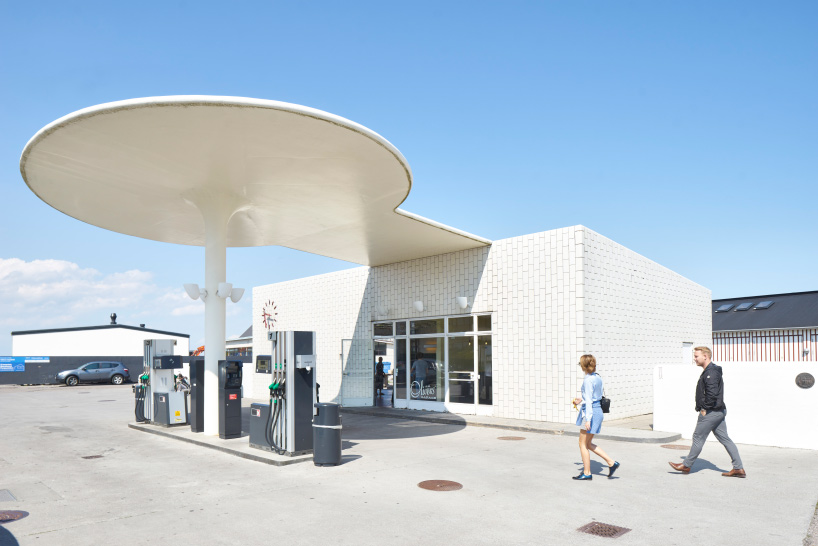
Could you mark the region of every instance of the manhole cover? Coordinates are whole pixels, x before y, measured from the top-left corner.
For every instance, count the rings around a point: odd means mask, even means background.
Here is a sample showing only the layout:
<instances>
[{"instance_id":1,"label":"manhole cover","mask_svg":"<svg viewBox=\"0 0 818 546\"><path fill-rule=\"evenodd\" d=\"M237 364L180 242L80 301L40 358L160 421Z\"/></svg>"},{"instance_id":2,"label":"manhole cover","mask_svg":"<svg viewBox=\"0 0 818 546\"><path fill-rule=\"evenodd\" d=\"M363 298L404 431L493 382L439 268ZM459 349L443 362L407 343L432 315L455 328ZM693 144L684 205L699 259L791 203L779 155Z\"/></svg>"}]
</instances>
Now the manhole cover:
<instances>
[{"instance_id":1,"label":"manhole cover","mask_svg":"<svg viewBox=\"0 0 818 546\"><path fill-rule=\"evenodd\" d=\"M435 491L453 491L462 489L462 484L453 481L441 480L428 480L419 483L418 486L423 489Z\"/></svg>"},{"instance_id":2,"label":"manhole cover","mask_svg":"<svg viewBox=\"0 0 818 546\"><path fill-rule=\"evenodd\" d=\"M683 450L690 450L691 446L672 444L664 444L666 445L661 445L660 447L668 449Z\"/></svg>"},{"instance_id":3,"label":"manhole cover","mask_svg":"<svg viewBox=\"0 0 818 546\"><path fill-rule=\"evenodd\" d=\"M29 513L24 511L10 511L0 511L0 524L4 523L18 520L25 517L29 515Z\"/></svg>"},{"instance_id":4,"label":"manhole cover","mask_svg":"<svg viewBox=\"0 0 818 546\"><path fill-rule=\"evenodd\" d=\"M504 436L496 438L499 440L516 441L525 440L525 437L519 436Z\"/></svg>"},{"instance_id":5,"label":"manhole cover","mask_svg":"<svg viewBox=\"0 0 818 546\"><path fill-rule=\"evenodd\" d=\"M86 459L96 459L104 457L101 455L92 455L90 456L84 456L81 458Z\"/></svg>"},{"instance_id":6,"label":"manhole cover","mask_svg":"<svg viewBox=\"0 0 818 546\"><path fill-rule=\"evenodd\" d=\"M617 538L630 531L630 529L616 526L599 522L592 522L577 529L578 531L597 536L609 538Z\"/></svg>"}]
</instances>

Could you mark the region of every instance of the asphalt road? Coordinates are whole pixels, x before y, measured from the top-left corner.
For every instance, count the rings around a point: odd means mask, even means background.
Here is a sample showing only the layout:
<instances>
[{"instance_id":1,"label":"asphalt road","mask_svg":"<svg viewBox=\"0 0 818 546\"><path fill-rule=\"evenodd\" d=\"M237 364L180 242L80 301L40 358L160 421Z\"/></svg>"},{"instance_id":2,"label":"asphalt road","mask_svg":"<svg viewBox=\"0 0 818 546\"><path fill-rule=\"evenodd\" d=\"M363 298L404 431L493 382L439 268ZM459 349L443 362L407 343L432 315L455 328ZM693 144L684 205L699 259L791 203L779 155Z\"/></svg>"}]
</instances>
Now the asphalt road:
<instances>
[{"instance_id":1,"label":"asphalt road","mask_svg":"<svg viewBox=\"0 0 818 546\"><path fill-rule=\"evenodd\" d=\"M178 544L213 544L366 545L370 544L525 545L603 544L634 545L802 545L818 500L818 474L814 469L818 454L814 451L738 445L749 478L725 479L719 473L729 469L729 457L718 443L708 443L691 475L674 474L666 461L680 461L686 452L649 444L607 440L598 443L622 464L614 479L604 478L601 462L593 461L593 482L571 481L581 468L576 438L350 414L343 417L344 457L340 467L321 468L308 463L277 467L128 428L134 417L131 386L92 385L88 386L0 387L0 510L23 510L29 516L0 526L0 545ZM618 539L603 538L582 534L576 529L594 521L631 529ZM464 486L458 491L428 491L417 487L424 480L452 480ZM499 440L498 436L525 436L519 441ZM3 489L17 500L3 500Z\"/></svg>"}]
</instances>

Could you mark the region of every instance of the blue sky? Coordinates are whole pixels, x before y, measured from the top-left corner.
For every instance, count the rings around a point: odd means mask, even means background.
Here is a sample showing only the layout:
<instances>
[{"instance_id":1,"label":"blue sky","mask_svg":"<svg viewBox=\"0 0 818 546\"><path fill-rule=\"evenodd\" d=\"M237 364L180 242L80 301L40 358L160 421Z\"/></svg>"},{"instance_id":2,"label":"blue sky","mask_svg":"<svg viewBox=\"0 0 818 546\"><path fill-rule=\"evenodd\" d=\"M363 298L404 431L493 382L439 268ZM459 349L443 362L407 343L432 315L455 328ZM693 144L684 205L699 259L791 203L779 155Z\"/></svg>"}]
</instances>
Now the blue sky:
<instances>
[{"instance_id":1,"label":"blue sky","mask_svg":"<svg viewBox=\"0 0 818 546\"><path fill-rule=\"evenodd\" d=\"M194 346L203 343L203 305L184 297L182 282L203 282L204 249L147 241L106 231L70 218L37 199L19 175L19 156L27 141L44 125L73 111L96 104L138 97L187 94L242 96L285 101L325 110L369 127L395 144L412 166L415 186L401 208L492 240L582 224L713 290L713 298L818 290L818 258L815 251L818 160L818 5L814 2L356 2L5 2L0 5L0 189L0 354L11 354L11 330L104 324L112 311L120 322L188 333ZM274 247L228 249L228 281L245 288L337 270L355 265ZM238 335L252 322L249 292L239 304L228 304L227 335Z\"/></svg>"}]
</instances>

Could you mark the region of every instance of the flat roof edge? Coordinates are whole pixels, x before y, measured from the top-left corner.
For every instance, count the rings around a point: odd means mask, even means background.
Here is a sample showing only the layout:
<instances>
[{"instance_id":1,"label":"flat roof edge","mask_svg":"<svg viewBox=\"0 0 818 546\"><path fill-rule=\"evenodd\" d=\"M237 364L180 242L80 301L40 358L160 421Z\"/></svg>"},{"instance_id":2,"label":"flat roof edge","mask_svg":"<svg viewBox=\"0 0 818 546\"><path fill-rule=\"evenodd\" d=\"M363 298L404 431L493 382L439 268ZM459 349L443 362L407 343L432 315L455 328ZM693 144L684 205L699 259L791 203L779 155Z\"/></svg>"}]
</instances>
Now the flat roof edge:
<instances>
[{"instance_id":1,"label":"flat roof edge","mask_svg":"<svg viewBox=\"0 0 818 546\"><path fill-rule=\"evenodd\" d=\"M118 328L170 335L179 337L190 338L190 334L185 334L135 326L115 324L117 325L107 325L80 327L46 329L19 331L12 331L10 335L25 335L45 333L52 333L78 331L107 329Z\"/></svg>"}]
</instances>

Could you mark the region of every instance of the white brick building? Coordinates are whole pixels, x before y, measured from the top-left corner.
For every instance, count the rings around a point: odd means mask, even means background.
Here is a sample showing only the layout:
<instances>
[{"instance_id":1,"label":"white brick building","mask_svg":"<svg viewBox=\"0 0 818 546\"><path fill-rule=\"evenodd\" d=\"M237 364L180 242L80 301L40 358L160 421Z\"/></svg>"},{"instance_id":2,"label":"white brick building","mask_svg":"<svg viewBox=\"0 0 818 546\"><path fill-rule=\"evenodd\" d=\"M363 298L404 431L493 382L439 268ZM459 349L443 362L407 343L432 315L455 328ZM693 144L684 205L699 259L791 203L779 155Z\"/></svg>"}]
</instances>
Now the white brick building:
<instances>
[{"instance_id":1,"label":"white brick building","mask_svg":"<svg viewBox=\"0 0 818 546\"><path fill-rule=\"evenodd\" d=\"M258 287L253 289L254 355L269 354L266 330L316 330L318 345L317 365L322 401L336 401L348 406L374 404L373 376L376 351L398 367L394 406L567 423L576 419L570 400L576 395L583 375L576 362L583 353L595 354L608 396L613 399L612 419L653 412L653 367L659 364L682 364L693 346L711 342L711 291L580 225L497 241L488 246L373 267L365 267ZM245 396L265 398L269 375L245 373Z\"/></svg>"}]
</instances>

